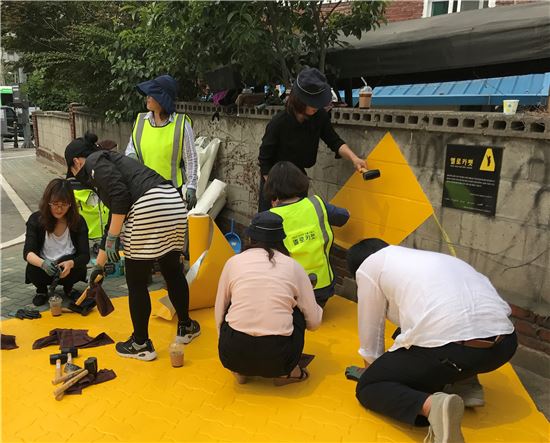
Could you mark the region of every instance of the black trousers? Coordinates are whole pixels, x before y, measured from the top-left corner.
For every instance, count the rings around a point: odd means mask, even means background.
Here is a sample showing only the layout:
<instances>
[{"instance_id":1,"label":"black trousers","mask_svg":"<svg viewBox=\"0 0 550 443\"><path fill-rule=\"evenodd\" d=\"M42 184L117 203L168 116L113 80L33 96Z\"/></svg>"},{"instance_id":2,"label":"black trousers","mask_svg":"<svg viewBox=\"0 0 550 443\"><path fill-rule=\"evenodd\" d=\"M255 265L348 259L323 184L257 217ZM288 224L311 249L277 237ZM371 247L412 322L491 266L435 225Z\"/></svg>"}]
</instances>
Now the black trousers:
<instances>
[{"instance_id":1,"label":"black trousers","mask_svg":"<svg viewBox=\"0 0 550 443\"><path fill-rule=\"evenodd\" d=\"M138 343L142 343L149 338L148 329L148 324L151 312L151 302L147 286L154 260L138 260L125 258L125 272L129 295L129 306L134 332L134 338ZM161 272L166 282L169 299L175 308L179 321L189 321L189 288L184 273L183 266L180 261L181 251L172 251L158 259Z\"/></svg>"},{"instance_id":2,"label":"black trousers","mask_svg":"<svg viewBox=\"0 0 550 443\"><path fill-rule=\"evenodd\" d=\"M392 352L386 352L372 363L363 374L357 385L356 392L357 399L365 408L401 421L419 426L428 426L427 419L419 414L425 401L431 394L442 390L445 385L483 373L495 370L510 360L517 347L517 337L514 331L492 347L487 349L474 348L452 343L437 348L426 348L413 346L409 349L401 348Z\"/></svg>"},{"instance_id":3,"label":"black trousers","mask_svg":"<svg viewBox=\"0 0 550 443\"><path fill-rule=\"evenodd\" d=\"M300 359L303 349L306 324L304 316L299 309L295 308L293 314L293 323L294 329L291 336L280 336L276 335L264 336L252 336L233 329L224 321L221 326L218 347L220 361L225 368L243 375L251 376L276 377L287 375L294 369Z\"/></svg>"},{"instance_id":4,"label":"black trousers","mask_svg":"<svg viewBox=\"0 0 550 443\"><path fill-rule=\"evenodd\" d=\"M28 263L26 269L26 281L32 283L36 288L36 292L39 293L47 294L48 286L52 284L53 280L53 277L48 275L42 268L32 265ZM79 281L86 281L86 273L87 271L85 266L81 267L73 267L67 276L59 280L59 284L63 286L65 292L68 293L72 289L73 285Z\"/></svg>"}]
</instances>

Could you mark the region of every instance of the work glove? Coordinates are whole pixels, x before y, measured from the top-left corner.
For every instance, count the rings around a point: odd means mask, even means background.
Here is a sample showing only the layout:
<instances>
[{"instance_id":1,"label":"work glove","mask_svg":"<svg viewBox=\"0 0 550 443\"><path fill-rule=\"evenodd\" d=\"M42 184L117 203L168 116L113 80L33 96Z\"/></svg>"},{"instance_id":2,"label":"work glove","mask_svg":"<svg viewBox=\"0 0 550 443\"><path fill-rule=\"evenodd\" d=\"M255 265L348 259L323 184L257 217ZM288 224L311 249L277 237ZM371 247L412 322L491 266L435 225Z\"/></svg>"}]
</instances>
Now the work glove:
<instances>
[{"instance_id":1,"label":"work glove","mask_svg":"<svg viewBox=\"0 0 550 443\"><path fill-rule=\"evenodd\" d=\"M96 264L93 268L89 279L89 285L91 286L95 284L102 284L105 275L104 268L101 266ZM101 277L97 283L94 282L99 275Z\"/></svg>"},{"instance_id":2,"label":"work glove","mask_svg":"<svg viewBox=\"0 0 550 443\"><path fill-rule=\"evenodd\" d=\"M23 319L34 319L41 318L41 314L38 310L26 309L18 309L14 315L16 318Z\"/></svg>"},{"instance_id":3,"label":"work glove","mask_svg":"<svg viewBox=\"0 0 550 443\"><path fill-rule=\"evenodd\" d=\"M41 268L45 271L47 275L52 277L58 274L59 273L59 269L56 263L48 259L44 259Z\"/></svg>"},{"instance_id":4,"label":"work glove","mask_svg":"<svg viewBox=\"0 0 550 443\"><path fill-rule=\"evenodd\" d=\"M350 366L346 368L345 373L346 378L350 380L359 381L359 380L361 376L364 372L366 368L357 366Z\"/></svg>"},{"instance_id":5,"label":"work glove","mask_svg":"<svg viewBox=\"0 0 550 443\"><path fill-rule=\"evenodd\" d=\"M197 201L196 194L196 190L191 188L187 188L186 193L187 210L191 210L196 205Z\"/></svg>"},{"instance_id":6,"label":"work glove","mask_svg":"<svg viewBox=\"0 0 550 443\"><path fill-rule=\"evenodd\" d=\"M105 244L105 252L107 256L109 262L116 263L120 260L118 240L119 236L108 233Z\"/></svg>"}]
</instances>

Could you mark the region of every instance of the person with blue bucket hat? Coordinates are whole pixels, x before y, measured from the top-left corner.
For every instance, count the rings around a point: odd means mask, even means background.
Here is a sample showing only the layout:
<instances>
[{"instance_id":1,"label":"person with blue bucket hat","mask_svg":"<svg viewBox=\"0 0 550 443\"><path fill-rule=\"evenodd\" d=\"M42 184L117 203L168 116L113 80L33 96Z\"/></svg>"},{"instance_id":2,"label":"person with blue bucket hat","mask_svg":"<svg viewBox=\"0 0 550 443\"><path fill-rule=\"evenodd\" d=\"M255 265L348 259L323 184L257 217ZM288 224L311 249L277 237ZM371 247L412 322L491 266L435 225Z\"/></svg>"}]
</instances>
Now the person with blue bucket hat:
<instances>
[{"instance_id":1,"label":"person with blue bucket hat","mask_svg":"<svg viewBox=\"0 0 550 443\"><path fill-rule=\"evenodd\" d=\"M182 186L186 185L185 199L188 211L195 206L197 201L196 192L198 176L198 157L195 146L191 118L185 114L176 113L175 103L178 90L177 81L171 76L166 74L138 84L135 89L146 98L147 113L139 113L134 124L133 131L126 149L126 155L136 159L155 171L168 180L181 192Z\"/></svg>"}]
</instances>

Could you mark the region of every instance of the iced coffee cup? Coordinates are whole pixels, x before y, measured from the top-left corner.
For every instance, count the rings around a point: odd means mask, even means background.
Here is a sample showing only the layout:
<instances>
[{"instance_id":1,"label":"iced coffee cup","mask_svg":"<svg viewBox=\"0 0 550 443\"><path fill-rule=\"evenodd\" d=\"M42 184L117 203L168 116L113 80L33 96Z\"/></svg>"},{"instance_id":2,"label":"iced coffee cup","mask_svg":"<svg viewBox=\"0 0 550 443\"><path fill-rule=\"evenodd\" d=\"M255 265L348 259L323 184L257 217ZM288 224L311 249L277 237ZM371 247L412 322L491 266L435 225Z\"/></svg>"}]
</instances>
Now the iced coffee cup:
<instances>
[{"instance_id":1,"label":"iced coffee cup","mask_svg":"<svg viewBox=\"0 0 550 443\"><path fill-rule=\"evenodd\" d=\"M372 89L370 86L366 86L362 88L361 89L359 93L359 108L363 109L367 109L370 108L371 104L372 94Z\"/></svg>"},{"instance_id":2,"label":"iced coffee cup","mask_svg":"<svg viewBox=\"0 0 550 443\"><path fill-rule=\"evenodd\" d=\"M180 343L174 342L170 344L169 349L170 358L172 367L182 367L184 363L184 345Z\"/></svg>"},{"instance_id":3,"label":"iced coffee cup","mask_svg":"<svg viewBox=\"0 0 550 443\"><path fill-rule=\"evenodd\" d=\"M60 316L62 313L62 298L59 296L55 295L51 297L50 296L49 301L50 309L52 316Z\"/></svg>"}]
</instances>

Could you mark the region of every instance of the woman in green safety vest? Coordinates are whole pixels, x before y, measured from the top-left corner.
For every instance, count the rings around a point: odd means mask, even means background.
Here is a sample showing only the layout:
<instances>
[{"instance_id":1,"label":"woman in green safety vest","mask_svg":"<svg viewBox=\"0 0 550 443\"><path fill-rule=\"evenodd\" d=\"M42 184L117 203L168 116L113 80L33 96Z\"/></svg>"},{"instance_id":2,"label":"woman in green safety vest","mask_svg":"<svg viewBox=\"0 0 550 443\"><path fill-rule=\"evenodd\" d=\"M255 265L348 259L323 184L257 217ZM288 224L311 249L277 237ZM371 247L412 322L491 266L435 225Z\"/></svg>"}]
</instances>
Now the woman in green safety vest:
<instances>
[{"instance_id":1,"label":"woman in green safety vest","mask_svg":"<svg viewBox=\"0 0 550 443\"><path fill-rule=\"evenodd\" d=\"M283 225L286 236L284 243L288 250L291 257L298 261L305 269L313 286L316 299L318 304L323 308L329 298L334 294L335 278L330 262L329 256L333 241L333 235L331 226L342 226L349 220L349 212L345 209L324 202L319 196L303 197L308 194L309 180L298 167L288 161L280 161L273 166L269 173L264 190L265 198L273 204L271 211L283 217Z\"/></svg>"},{"instance_id":2,"label":"woman in green safety vest","mask_svg":"<svg viewBox=\"0 0 550 443\"><path fill-rule=\"evenodd\" d=\"M179 114L175 112L175 102L178 88L176 80L171 75L162 75L154 79L136 85L136 90L146 97L147 113L139 113L136 119L130 139L125 152L127 156L137 159L172 183L181 193L182 185L186 185L185 199L188 211L195 206L197 201L196 192L198 173L198 158L194 141L194 135L190 118L185 114Z\"/></svg>"}]
</instances>

